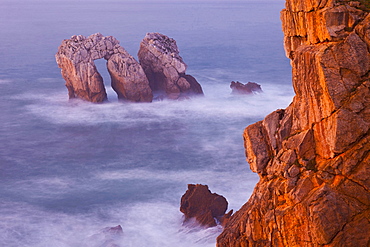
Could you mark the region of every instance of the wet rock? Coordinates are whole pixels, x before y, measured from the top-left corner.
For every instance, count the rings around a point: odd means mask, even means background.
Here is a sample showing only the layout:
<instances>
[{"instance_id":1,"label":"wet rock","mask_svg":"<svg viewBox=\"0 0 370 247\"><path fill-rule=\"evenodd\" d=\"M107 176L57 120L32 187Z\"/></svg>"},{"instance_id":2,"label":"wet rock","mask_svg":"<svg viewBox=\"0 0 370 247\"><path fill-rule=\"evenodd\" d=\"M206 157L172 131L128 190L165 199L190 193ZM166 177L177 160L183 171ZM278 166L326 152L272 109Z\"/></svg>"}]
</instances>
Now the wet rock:
<instances>
[{"instance_id":1,"label":"wet rock","mask_svg":"<svg viewBox=\"0 0 370 247\"><path fill-rule=\"evenodd\" d=\"M104 247L121 247L123 246L119 244L122 243L124 234L121 225L118 225L114 227L107 227L101 230L97 233L88 238L88 242L89 246Z\"/></svg>"},{"instance_id":2,"label":"wet rock","mask_svg":"<svg viewBox=\"0 0 370 247\"><path fill-rule=\"evenodd\" d=\"M55 55L57 64L61 69L62 75L66 82L66 86L69 94L69 98L80 98L87 101L94 102L102 102L107 100L107 96L102 78L94 64L94 60L104 58L107 62L107 67L112 79L112 86L120 99L132 101L150 102L153 96L147 79L143 70L139 64L124 48L119 45L119 41L111 36L104 37L101 33L96 33L86 38L82 35L74 36L63 41Z\"/></svg>"},{"instance_id":3,"label":"wet rock","mask_svg":"<svg viewBox=\"0 0 370 247\"><path fill-rule=\"evenodd\" d=\"M107 227L102 230L102 232L106 234L106 235L110 235L117 236L123 235L123 230L121 226L122 225L118 225L114 227Z\"/></svg>"},{"instance_id":4,"label":"wet rock","mask_svg":"<svg viewBox=\"0 0 370 247\"><path fill-rule=\"evenodd\" d=\"M149 81L151 89L155 92L164 92L167 97L173 99L177 99L183 96L195 94L202 95L203 93L201 86L194 77L186 74L187 65L184 62L182 58L179 54L179 51L175 40L159 33L147 33L145 37L141 42L138 54L139 61Z\"/></svg>"},{"instance_id":5,"label":"wet rock","mask_svg":"<svg viewBox=\"0 0 370 247\"><path fill-rule=\"evenodd\" d=\"M122 53L118 53L111 56L107 62L107 66L109 73L111 77L111 84L113 89L117 94L119 99L123 100L127 100L137 102L152 102L153 97L152 91L149 86L149 82L143 70L136 60L126 52Z\"/></svg>"},{"instance_id":6,"label":"wet rock","mask_svg":"<svg viewBox=\"0 0 370 247\"><path fill-rule=\"evenodd\" d=\"M220 225L224 227L225 227L228 222L230 219L233 213L233 210L230 210L229 212L220 217L218 217Z\"/></svg>"},{"instance_id":7,"label":"wet rock","mask_svg":"<svg viewBox=\"0 0 370 247\"><path fill-rule=\"evenodd\" d=\"M201 225L205 227L212 227L217 225L220 220L225 224L228 219L231 215L232 211L225 216L226 211L228 206L227 200L222 196L215 193L211 193L207 185L203 185L199 184L195 185L189 183L187 192L182 196L181 201L180 211L184 214L185 218L184 223L188 222L189 220L194 219Z\"/></svg>"},{"instance_id":8,"label":"wet rock","mask_svg":"<svg viewBox=\"0 0 370 247\"><path fill-rule=\"evenodd\" d=\"M263 120L247 127L244 136L247 159L252 170L260 175L260 179L249 201L231 217L222 234L218 238L216 246L369 246L370 236L364 233L370 229L370 83L369 74L370 70L369 35L370 19L368 13L362 10L361 4L338 0L330 1L286 0L286 8L282 12L283 29L285 37L285 48L293 68L293 84L296 94L291 104L284 110L279 110L270 114Z\"/></svg>"},{"instance_id":9,"label":"wet rock","mask_svg":"<svg viewBox=\"0 0 370 247\"><path fill-rule=\"evenodd\" d=\"M251 94L255 93L262 92L261 86L258 84L254 82L249 82L246 84L241 83L237 81L232 81L230 85L231 90L232 88L232 93L235 94Z\"/></svg>"}]
</instances>

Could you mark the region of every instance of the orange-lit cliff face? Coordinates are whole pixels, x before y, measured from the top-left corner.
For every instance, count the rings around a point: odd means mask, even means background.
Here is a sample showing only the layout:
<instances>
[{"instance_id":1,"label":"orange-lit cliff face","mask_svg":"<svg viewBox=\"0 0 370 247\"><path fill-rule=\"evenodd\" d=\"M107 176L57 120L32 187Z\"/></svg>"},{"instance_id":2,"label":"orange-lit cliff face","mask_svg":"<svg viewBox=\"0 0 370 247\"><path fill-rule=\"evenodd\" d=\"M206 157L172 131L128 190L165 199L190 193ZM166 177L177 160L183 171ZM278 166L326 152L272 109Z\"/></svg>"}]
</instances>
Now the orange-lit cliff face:
<instances>
[{"instance_id":1,"label":"orange-lit cliff face","mask_svg":"<svg viewBox=\"0 0 370 247\"><path fill-rule=\"evenodd\" d=\"M287 57L291 59L293 78L293 84L296 94L291 105L284 110L279 110L272 113L263 120L247 127L244 134L247 159L252 170L260 175L260 180L248 202L233 216L218 239L218 246L370 246L370 138L369 134L370 120L370 52L370 16L357 1L322 0L286 0L286 8L281 12Z\"/></svg>"}]
</instances>

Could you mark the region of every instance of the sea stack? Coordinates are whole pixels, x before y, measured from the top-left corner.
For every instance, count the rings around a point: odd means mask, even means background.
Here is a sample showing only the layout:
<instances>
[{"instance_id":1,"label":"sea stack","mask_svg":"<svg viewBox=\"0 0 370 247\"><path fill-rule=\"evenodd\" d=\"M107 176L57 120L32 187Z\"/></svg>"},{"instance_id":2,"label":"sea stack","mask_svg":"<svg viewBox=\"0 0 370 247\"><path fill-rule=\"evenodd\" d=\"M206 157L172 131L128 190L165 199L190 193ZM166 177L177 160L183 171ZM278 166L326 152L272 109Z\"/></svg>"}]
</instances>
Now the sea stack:
<instances>
[{"instance_id":1,"label":"sea stack","mask_svg":"<svg viewBox=\"0 0 370 247\"><path fill-rule=\"evenodd\" d=\"M351 1L329 0L322 1L296 0L286 0L286 7L281 13L286 54L291 59L293 84L296 95L287 109L274 111L263 120L247 127L244 133L246 154L251 170L259 174L260 180L248 202L231 217L223 232L218 238L217 247L230 246L370 246L370 138L369 134L370 122L370 81L369 77L370 63L370 16L363 1Z\"/></svg>"},{"instance_id":2,"label":"sea stack","mask_svg":"<svg viewBox=\"0 0 370 247\"><path fill-rule=\"evenodd\" d=\"M249 82L246 84L244 84L238 81L232 81L230 85L230 87L232 90L232 94L247 95L257 93L263 92L262 91L261 85L258 84L254 82Z\"/></svg>"},{"instance_id":3,"label":"sea stack","mask_svg":"<svg viewBox=\"0 0 370 247\"><path fill-rule=\"evenodd\" d=\"M213 227L220 223L226 222L232 213L232 211L225 215L228 205L226 198L210 191L207 185L196 184L188 184L188 189L181 199L180 211L185 214L184 224L194 219L196 223L203 227Z\"/></svg>"},{"instance_id":4,"label":"sea stack","mask_svg":"<svg viewBox=\"0 0 370 247\"><path fill-rule=\"evenodd\" d=\"M175 40L159 33L147 33L143 40L141 41L138 56L139 61L149 81L151 89L155 92L163 92L169 99L177 99L183 96L186 96L194 94L203 94L201 86L193 76L186 74L187 66L179 54L179 51Z\"/></svg>"},{"instance_id":5,"label":"sea stack","mask_svg":"<svg viewBox=\"0 0 370 247\"><path fill-rule=\"evenodd\" d=\"M104 37L101 33L96 33L86 38L82 35L74 36L63 41L55 55L57 64L61 69L62 75L66 82L66 86L69 94L69 98L79 98L88 101L98 103L107 100L107 96L102 78L94 64L94 60L104 58L107 62L107 67L110 74L112 87L116 92L119 99L137 102L151 102L153 97L152 92L149 86L149 83L143 70L139 64L124 48L119 45L119 41L111 36Z\"/></svg>"}]
</instances>

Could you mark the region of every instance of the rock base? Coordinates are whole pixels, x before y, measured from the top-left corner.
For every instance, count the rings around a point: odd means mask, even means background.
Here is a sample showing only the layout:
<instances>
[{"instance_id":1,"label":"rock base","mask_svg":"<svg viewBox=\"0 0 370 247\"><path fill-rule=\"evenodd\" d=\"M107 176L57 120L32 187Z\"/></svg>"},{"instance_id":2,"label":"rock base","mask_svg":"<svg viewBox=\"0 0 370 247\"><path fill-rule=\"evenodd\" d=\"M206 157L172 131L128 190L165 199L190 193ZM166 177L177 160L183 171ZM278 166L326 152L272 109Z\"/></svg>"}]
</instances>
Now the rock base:
<instances>
[{"instance_id":1,"label":"rock base","mask_svg":"<svg viewBox=\"0 0 370 247\"><path fill-rule=\"evenodd\" d=\"M189 184L186 193L182 196L181 201L180 211L184 214L185 218L184 223L185 223L194 218L198 224L204 227L212 227L217 226L221 222L225 223L232 213L232 211L225 216L226 211L228 206L228 202L223 196L213 193L209 190L207 185L195 184Z\"/></svg>"}]
</instances>

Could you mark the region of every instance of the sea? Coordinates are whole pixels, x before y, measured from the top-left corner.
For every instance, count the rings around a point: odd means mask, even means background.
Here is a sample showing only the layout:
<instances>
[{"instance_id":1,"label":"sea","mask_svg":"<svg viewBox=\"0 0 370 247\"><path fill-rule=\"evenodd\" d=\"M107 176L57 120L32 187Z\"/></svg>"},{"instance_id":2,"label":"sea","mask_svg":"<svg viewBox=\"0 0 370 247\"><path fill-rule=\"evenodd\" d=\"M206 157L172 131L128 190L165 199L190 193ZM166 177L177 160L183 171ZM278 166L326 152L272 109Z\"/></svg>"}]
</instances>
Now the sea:
<instances>
[{"instance_id":1,"label":"sea","mask_svg":"<svg viewBox=\"0 0 370 247\"><path fill-rule=\"evenodd\" d=\"M284 53L280 14L284 6L284 0L234 1L181 0L166 1L92 0L88 1L56 0L0 0L0 246L13 247L167 247L202 247L215 246L217 237L222 230L221 226L206 229L196 225L183 225L183 214L179 211L181 196L186 192L188 184L206 184L211 191L224 196L229 201L229 209L238 210L249 198L260 177L251 171L245 157L243 131L246 126L261 120L272 111L289 106L294 94L291 82L291 66ZM62 41L76 35L88 36L97 32L117 38L125 49L136 58L140 42L148 32L159 32L176 40L181 56L188 66L187 73L194 76L203 87L204 96L181 100L164 100L147 103L120 102L112 88L104 59L95 61L105 83L109 102L101 104L88 103L77 99L69 100L65 82L55 61L55 54ZM261 85L263 92L250 95L233 95L230 88L230 81L255 82ZM110 234L107 228L122 226L122 234Z\"/></svg>"}]
</instances>

